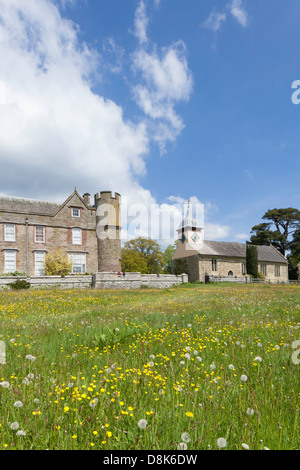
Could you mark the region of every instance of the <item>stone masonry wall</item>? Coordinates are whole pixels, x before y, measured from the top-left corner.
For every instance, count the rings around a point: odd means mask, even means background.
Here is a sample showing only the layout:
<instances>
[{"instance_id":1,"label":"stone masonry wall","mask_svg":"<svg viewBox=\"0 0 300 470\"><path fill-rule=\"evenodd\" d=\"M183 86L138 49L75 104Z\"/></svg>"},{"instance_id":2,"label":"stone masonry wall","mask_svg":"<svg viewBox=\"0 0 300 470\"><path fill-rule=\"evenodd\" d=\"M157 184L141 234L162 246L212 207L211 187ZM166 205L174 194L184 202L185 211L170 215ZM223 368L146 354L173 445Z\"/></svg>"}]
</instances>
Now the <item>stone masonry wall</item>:
<instances>
[{"instance_id":1,"label":"stone masonry wall","mask_svg":"<svg viewBox=\"0 0 300 470\"><path fill-rule=\"evenodd\" d=\"M26 272L26 228L25 219L28 218L28 249L29 275L35 275L35 251L51 252L58 248L62 248L68 253L86 253L87 261L86 271L91 273L98 271L98 256L96 230L96 219L95 210L87 208L75 194L62 209L54 216L50 216L38 214L22 214L13 212L13 202L11 212L0 212L0 273L4 273L4 254L5 250L16 250L16 270L22 272ZM15 224L15 242L7 242L4 238L4 227L5 223ZM45 243L40 243L35 242L35 226L45 226ZM82 245L73 245L72 240L72 228L82 228ZM72 217L71 210L72 206L80 209L80 218L76 218Z\"/></svg>"},{"instance_id":2,"label":"stone masonry wall","mask_svg":"<svg viewBox=\"0 0 300 470\"><path fill-rule=\"evenodd\" d=\"M205 281L205 276L206 274L218 277L227 277L230 270L233 272L233 277L238 277L242 276L242 263L245 262L245 259L234 259L226 258L218 259L216 256L217 262L217 271L212 272L212 257L208 258L200 257L199 259L199 263L200 281ZM279 282L288 282L288 268L287 264L271 263L263 262L259 262L259 270L260 268L260 264L266 264L266 280L276 283ZM275 276L275 266L280 266L280 276Z\"/></svg>"},{"instance_id":3,"label":"stone masonry wall","mask_svg":"<svg viewBox=\"0 0 300 470\"><path fill-rule=\"evenodd\" d=\"M63 278L59 276L42 276L28 277L10 277L6 276L0 277L0 290L2 289L9 288L8 284L16 282L17 279L24 280L30 283L31 288L37 288L41 289L46 288L63 288L67 289L76 288L91 288L91 287L99 289L139 289L143 287L163 289L171 287L175 285L179 285L188 281L187 276L183 275L179 276L167 275L143 275L139 273L128 273L124 276L120 276L116 273L97 273L93 275L86 275L80 276L70 275Z\"/></svg>"},{"instance_id":4,"label":"stone masonry wall","mask_svg":"<svg viewBox=\"0 0 300 470\"><path fill-rule=\"evenodd\" d=\"M116 273L97 273L93 275L92 286L98 289L139 289L143 287L163 289L189 282L188 281L188 276L184 274L179 276L162 274L158 275L154 274L128 273L119 275Z\"/></svg>"}]
</instances>

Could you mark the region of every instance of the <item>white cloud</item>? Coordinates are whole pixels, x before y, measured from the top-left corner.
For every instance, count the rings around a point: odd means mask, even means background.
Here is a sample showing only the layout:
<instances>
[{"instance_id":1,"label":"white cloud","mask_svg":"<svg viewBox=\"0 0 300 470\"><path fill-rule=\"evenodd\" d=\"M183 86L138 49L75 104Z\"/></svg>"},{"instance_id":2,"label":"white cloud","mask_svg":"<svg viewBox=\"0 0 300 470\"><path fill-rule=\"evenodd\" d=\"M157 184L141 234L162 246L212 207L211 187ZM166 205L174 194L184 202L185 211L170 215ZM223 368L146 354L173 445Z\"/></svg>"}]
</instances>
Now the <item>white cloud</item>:
<instances>
[{"instance_id":1,"label":"white cloud","mask_svg":"<svg viewBox=\"0 0 300 470\"><path fill-rule=\"evenodd\" d=\"M241 26L246 27L247 27L248 23L248 14L244 7L242 5L242 0L232 0L232 2L230 6L230 10L233 17L238 21Z\"/></svg>"},{"instance_id":2,"label":"white cloud","mask_svg":"<svg viewBox=\"0 0 300 470\"><path fill-rule=\"evenodd\" d=\"M139 189L136 176L146 174L144 158L148 151L149 140L145 125L142 121L138 124L125 120L122 108L112 101L94 93L91 88L91 77L99 68L99 54L86 45L78 42L78 27L70 21L63 18L55 4L47 0L29 0L25 2L0 0L0 77L6 88L6 104L0 107L0 162L1 166L0 181L2 190L12 195L21 195L31 197L65 197L76 185L82 187L82 191L114 190L130 194Z\"/></svg>"},{"instance_id":3,"label":"white cloud","mask_svg":"<svg viewBox=\"0 0 300 470\"><path fill-rule=\"evenodd\" d=\"M136 102L143 111L147 117L151 118L154 132L153 138L158 141L162 152L165 150L165 145L167 141L173 141L177 137L184 127L183 119L176 112L174 108L175 104L180 101L187 101L190 97L193 87L193 82L192 75L188 67L186 56L186 49L183 41L179 41L167 48L163 48L158 52L156 47L151 53L142 48L137 50L133 56L133 66L135 71L140 74L143 84L139 84L132 88Z\"/></svg>"},{"instance_id":4,"label":"white cloud","mask_svg":"<svg viewBox=\"0 0 300 470\"><path fill-rule=\"evenodd\" d=\"M226 14L224 13L212 11L209 16L206 20L207 21L203 22L202 26L215 32L219 31L221 28L222 24L226 22Z\"/></svg>"},{"instance_id":5,"label":"white cloud","mask_svg":"<svg viewBox=\"0 0 300 470\"><path fill-rule=\"evenodd\" d=\"M234 238L239 241L244 241L249 240L249 234L242 234L244 233L235 235L235 237Z\"/></svg>"},{"instance_id":6,"label":"white cloud","mask_svg":"<svg viewBox=\"0 0 300 470\"><path fill-rule=\"evenodd\" d=\"M138 39L140 44L145 44L148 40L147 33L147 29L149 21L146 10L146 5L144 1L145 0L141 0L137 9L136 8L134 26L135 26L134 33L135 35Z\"/></svg>"},{"instance_id":7,"label":"white cloud","mask_svg":"<svg viewBox=\"0 0 300 470\"><path fill-rule=\"evenodd\" d=\"M226 239L229 236L230 232L230 227L228 226L224 226L219 224L213 223L207 223L205 224L204 235L204 239L207 240L213 241Z\"/></svg>"}]
</instances>

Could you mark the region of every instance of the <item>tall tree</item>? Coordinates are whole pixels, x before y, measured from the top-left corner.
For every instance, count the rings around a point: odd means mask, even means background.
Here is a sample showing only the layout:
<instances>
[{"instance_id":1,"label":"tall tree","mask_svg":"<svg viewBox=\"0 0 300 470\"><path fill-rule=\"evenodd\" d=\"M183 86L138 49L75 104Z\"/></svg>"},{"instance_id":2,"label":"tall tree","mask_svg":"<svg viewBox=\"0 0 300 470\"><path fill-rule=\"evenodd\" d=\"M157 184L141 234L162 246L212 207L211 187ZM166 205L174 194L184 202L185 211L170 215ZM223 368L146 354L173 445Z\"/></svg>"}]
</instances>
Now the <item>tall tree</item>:
<instances>
[{"instance_id":1,"label":"tall tree","mask_svg":"<svg viewBox=\"0 0 300 470\"><path fill-rule=\"evenodd\" d=\"M168 274L171 274L172 270L172 263L171 265L173 255L175 252L177 247L177 243L176 241L173 245L171 244L168 246L164 252L164 259L165 265L164 272Z\"/></svg>"},{"instance_id":2,"label":"tall tree","mask_svg":"<svg viewBox=\"0 0 300 470\"><path fill-rule=\"evenodd\" d=\"M288 257L289 265L289 279L297 280L298 278L299 273L300 253L300 229L299 229L294 232L292 241L290 242L289 247L290 253Z\"/></svg>"},{"instance_id":3,"label":"tall tree","mask_svg":"<svg viewBox=\"0 0 300 470\"><path fill-rule=\"evenodd\" d=\"M164 259L164 255L159 244L153 240L141 237L126 242L122 250L122 271L127 272L132 271L132 266L140 266L139 272L153 274L161 274L165 265Z\"/></svg>"},{"instance_id":4,"label":"tall tree","mask_svg":"<svg viewBox=\"0 0 300 470\"><path fill-rule=\"evenodd\" d=\"M253 276L256 280L258 277L258 252L257 247L253 245L247 244L246 249L246 266L247 274Z\"/></svg>"},{"instance_id":5,"label":"tall tree","mask_svg":"<svg viewBox=\"0 0 300 470\"><path fill-rule=\"evenodd\" d=\"M262 218L268 222L257 225L253 227L251 233L253 234L250 239L250 243L260 245L269 245L271 242L284 256L289 247L289 237L298 229L300 229L300 210L293 208L286 208L284 209L278 209L268 210Z\"/></svg>"}]
</instances>

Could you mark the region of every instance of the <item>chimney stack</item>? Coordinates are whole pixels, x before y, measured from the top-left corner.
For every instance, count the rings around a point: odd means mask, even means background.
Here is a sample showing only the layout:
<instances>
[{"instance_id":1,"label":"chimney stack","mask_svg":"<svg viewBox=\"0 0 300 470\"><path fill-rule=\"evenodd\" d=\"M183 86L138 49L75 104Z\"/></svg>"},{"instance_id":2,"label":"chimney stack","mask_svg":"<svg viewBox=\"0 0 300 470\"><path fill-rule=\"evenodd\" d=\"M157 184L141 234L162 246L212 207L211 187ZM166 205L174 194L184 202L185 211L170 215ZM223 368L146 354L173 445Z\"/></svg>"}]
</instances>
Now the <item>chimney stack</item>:
<instances>
[{"instance_id":1,"label":"chimney stack","mask_svg":"<svg viewBox=\"0 0 300 470\"><path fill-rule=\"evenodd\" d=\"M90 205L90 195L89 193L86 193L83 195L83 199L86 205Z\"/></svg>"}]
</instances>

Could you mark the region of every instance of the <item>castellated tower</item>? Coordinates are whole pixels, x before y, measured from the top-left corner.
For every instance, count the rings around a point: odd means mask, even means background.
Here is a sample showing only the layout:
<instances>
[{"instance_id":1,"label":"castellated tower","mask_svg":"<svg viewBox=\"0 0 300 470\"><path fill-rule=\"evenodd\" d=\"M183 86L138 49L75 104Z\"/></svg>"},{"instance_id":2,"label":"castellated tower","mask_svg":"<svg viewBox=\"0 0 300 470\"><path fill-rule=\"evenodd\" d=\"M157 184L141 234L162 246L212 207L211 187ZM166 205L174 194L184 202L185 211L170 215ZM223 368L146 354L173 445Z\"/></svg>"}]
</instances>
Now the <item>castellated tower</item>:
<instances>
[{"instance_id":1,"label":"castellated tower","mask_svg":"<svg viewBox=\"0 0 300 470\"><path fill-rule=\"evenodd\" d=\"M98 246L98 272L121 272L121 250L120 233L121 229L120 220L120 210L121 196L117 192L113 197L111 192L105 191L95 195L96 219L96 227Z\"/></svg>"}]
</instances>

